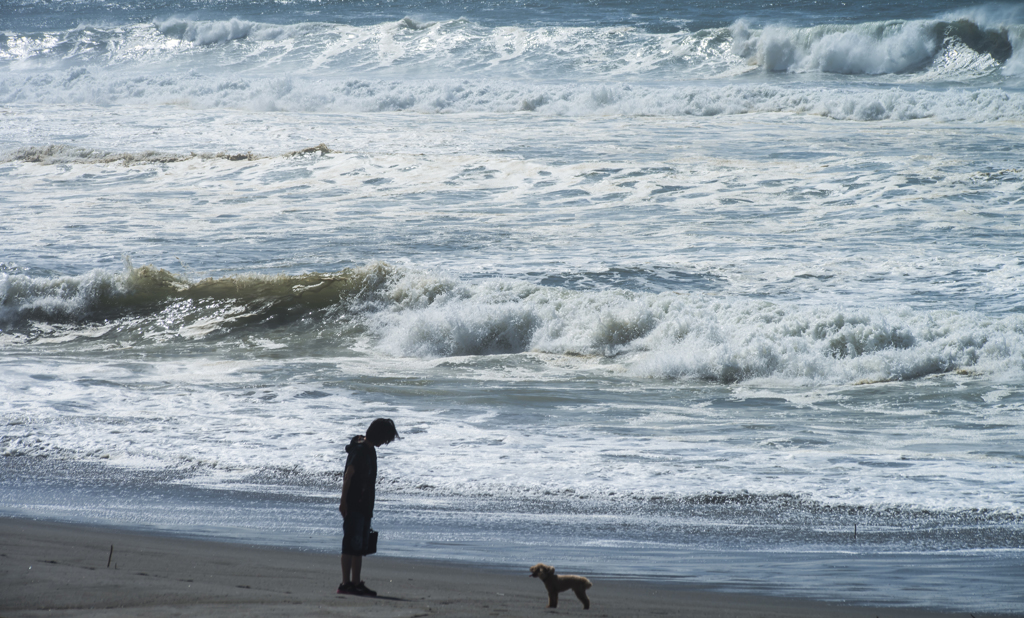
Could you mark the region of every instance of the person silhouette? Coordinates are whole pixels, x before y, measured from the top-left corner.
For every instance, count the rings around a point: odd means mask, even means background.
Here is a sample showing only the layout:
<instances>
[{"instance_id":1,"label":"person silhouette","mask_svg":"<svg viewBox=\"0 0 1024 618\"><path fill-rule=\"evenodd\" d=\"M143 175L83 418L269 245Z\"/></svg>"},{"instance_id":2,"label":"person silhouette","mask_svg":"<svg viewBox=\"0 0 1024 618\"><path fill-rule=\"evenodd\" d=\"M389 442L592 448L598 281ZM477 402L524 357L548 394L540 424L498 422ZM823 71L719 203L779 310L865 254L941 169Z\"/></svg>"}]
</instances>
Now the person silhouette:
<instances>
[{"instance_id":1,"label":"person silhouette","mask_svg":"<svg viewBox=\"0 0 1024 618\"><path fill-rule=\"evenodd\" d=\"M376 447L387 444L400 437L392 419L377 418L370 425L365 435L354 436L346 448L348 454L345 467L342 493L339 510L344 519L341 562L342 570L342 581L338 588L338 594L352 594L364 596L376 596L376 592L368 588L361 578L362 557L370 552L371 519L373 515L377 469Z\"/></svg>"}]
</instances>

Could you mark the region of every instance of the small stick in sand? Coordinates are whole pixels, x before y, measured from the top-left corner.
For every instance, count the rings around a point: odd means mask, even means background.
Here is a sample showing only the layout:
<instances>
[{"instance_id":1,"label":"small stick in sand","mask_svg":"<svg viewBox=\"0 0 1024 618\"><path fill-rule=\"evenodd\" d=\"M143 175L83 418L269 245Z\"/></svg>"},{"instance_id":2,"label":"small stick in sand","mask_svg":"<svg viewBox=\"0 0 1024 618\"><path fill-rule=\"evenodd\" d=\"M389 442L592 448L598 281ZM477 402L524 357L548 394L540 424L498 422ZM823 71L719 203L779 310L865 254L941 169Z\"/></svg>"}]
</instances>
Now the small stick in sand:
<instances>
[{"instance_id":1,"label":"small stick in sand","mask_svg":"<svg viewBox=\"0 0 1024 618\"><path fill-rule=\"evenodd\" d=\"M109 568L111 563L112 556L113 550L113 545L111 545L110 550L110 554L109 552L108 559L107 568Z\"/></svg>"}]
</instances>

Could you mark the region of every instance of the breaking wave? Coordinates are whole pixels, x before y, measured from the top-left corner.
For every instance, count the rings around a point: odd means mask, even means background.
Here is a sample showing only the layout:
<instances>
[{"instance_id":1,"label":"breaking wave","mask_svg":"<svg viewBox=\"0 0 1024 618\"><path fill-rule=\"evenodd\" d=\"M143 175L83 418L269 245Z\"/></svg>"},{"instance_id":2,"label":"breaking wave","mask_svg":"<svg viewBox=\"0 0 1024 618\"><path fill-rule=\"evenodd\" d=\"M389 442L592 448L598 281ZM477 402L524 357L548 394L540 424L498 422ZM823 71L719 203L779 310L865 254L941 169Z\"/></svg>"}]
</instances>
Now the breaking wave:
<instances>
[{"instance_id":1,"label":"breaking wave","mask_svg":"<svg viewBox=\"0 0 1024 618\"><path fill-rule=\"evenodd\" d=\"M768 72L826 73L881 76L918 73L926 81L966 80L999 75L1004 67L1020 65L1019 47L1024 36L1024 10L988 8L941 16L933 20L908 20L796 27L772 24L761 26L742 19L728 27L655 33L639 26L487 26L463 19L419 23L410 18L364 26L311 22L285 25L255 22L237 18L215 21L173 17L122 27L85 25L66 31L0 35L0 65L58 70L81 66L154 68L164 72L176 65L195 70L259 71L286 68L287 72L333 78L362 76L427 78L456 71L461 75L496 79L643 80L650 77L687 79L730 78L758 68Z\"/></svg>"},{"instance_id":2,"label":"breaking wave","mask_svg":"<svg viewBox=\"0 0 1024 618\"><path fill-rule=\"evenodd\" d=\"M269 24L235 18L217 21L175 17L121 27L86 25L67 31L0 35L0 105L179 106L189 108L304 112L531 113L557 115L710 116L776 112L818 115L839 120L873 121L930 118L947 121L983 122L1024 119L1024 95L1016 86L1024 75L1024 11L1011 7L983 7L929 19L796 27L738 21L730 27L657 32L634 26L486 26L463 19L421 23L411 19L360 26L327 23Z\"/></svg>"},{"instance_id":3,"label":"breaking wave","mask_svg":"<svg viewBox=\"0 0 1024 618\"><path fill-rule=\"evenodd\" d=\"M154 22L154 26L165 36L202 46L212 45L242 39L249 39L255 41L272 41L299 37L309 31L312 25L302 24L291 26L264 24L234 18L224 21L198 21L174 17Z\"/></svg>"},{"instance_id":4,"label":"breaking wave","mask_svg":"<svg viewBox=\"0 0 1024 618\"><path fill-rule=\"evenodd\" d=\"M777 378L791 382L862 383L914 379L943 373L1020 373L1024 367L1024 315L985 320L971 312L917 311L904 307L846 310L839 308L807 308L739 298L726 299L697 292L640 293L616 288L577 290L506 279L469 283L427 272L377 263L333 273L234 276L193 282L162 269L128 267L120 273L99 270L79 276L37 278L5 272L0 279L0 326L7 332L46 339L38 323L80 325L121 321L126 331L145 331L160 323L163 334L203 338L213 332L228 336L238 327L329 328L344 324L366 333L377 352L389 356L431 358L501 354L548 354L600 360L613 369L639 378L708 380L726 383ZM146 336L125 331L124 337Z\"/></svg>"},{"instance_id":5,"label":"breaking wave","mask_svg":"<svg viewBox=\"0 0 1024 618\"><path fill-rule=\"evenodd\" d=\"M1024 28L1020 24L983 26L966 18L953 21L899 21L844 25L826 25L804 28L777 26L754 29L744 20L732 26L733 52L769 72L815 72L854 75L879 75L925 73L935 79L952 79L973 78L992 73L1014 56L1014 46Z\"/></svg>"},{"instance_id":6,"label":"breaking wave","mask_svg":"<svg viewBox=\"0 0 1024 618\"><path fill-rule=\"evenodd\" d=\"M301 275L248 275L204 279L193 283L166 270L147 266L136 268L127 260L123 273L97 269L79 276L33 277L16 273L0 273L0 328L15 332L31 330L36 322L52 324L84 324L109 321L132 315L156 315L176 303L184 302L186 306L177 308L187 314L177 321L184 324L196 319L212 319L220 322L221 328L230 328L239 324L306 316L310 312L339 307L374 293L389 277L390 268L380 264L333 273L313 273Z\"/></svg>"}]
</instances>

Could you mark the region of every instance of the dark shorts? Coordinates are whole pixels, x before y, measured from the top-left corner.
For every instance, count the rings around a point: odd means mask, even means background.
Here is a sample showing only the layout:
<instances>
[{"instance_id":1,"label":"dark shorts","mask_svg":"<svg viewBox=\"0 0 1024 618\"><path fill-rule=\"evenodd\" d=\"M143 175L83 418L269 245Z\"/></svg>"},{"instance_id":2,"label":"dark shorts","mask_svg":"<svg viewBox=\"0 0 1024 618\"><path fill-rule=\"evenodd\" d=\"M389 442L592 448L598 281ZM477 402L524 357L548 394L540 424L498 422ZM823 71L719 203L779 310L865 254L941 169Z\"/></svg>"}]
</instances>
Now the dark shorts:
<instances>
[{"instance_id":1,"label":"dark shorts","mask_svg":"<svg viewBox=\"0 0 1024 618\"><path fill-rule=\"evenodd\" d=\"M362 556L367 555L367 551L369 543L371 517L363 513L350 510L348 514L344 519L343 529L344 533L342 548L342 553L347 555Z\"/></svg>"}]
</instances>

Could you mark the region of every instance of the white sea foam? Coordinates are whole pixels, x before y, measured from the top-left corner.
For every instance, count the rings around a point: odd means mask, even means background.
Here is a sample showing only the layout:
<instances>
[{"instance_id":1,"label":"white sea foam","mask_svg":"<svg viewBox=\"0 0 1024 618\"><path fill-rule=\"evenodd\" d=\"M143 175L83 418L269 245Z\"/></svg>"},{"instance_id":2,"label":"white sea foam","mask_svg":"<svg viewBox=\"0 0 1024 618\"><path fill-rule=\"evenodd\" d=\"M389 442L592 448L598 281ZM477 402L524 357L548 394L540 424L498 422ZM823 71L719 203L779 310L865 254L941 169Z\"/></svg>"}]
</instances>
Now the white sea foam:
<instances>
[{"instance_id":1,"label":"white sea foam","mask_svg":"<svg viewBox=\"0 0 1024 618\"><path fill-rule=\"evenodd\" d=\"M573 292L508 281L497 281L441 296L424 308L385 313L372 319L381 337L381 349L393 355L432 357L531 352L613 358L627 373L646 378L683 378L729 382L765 378L781 379L789 383L845 383L914 379L939 373L982 371L1001 375L1021 375L1024 369L1020 359L1024 351L1024 320L1016 316L992 321L967 312L915 312L899 306L852 313L837 309L808 309L771 303L721 299L697 294L642 294L618 292Z\"/></svg>"},{"instance_id":2,"label":"white sea foam","mask_svg":"<svg viewBox=\"0 0 1024 618\"><path fill-rule=\"evenodd\" d=\"M125 77L120 74L77 69L51 79L8 77L0 86L0 101L6 104L117 105L176 105L196 109L230 108L257 111L335 112L502 113L528 112L559 116L710 116L776 112L817 115L840 120L870 121L933 118L941 120L974 122L1015 121L1024 118L1024 94L997 89L954 89L939 91L898 88L866 89L760 85L694 86L656 88L615 84L524 84L512 82L422 81L408 82L353 80L333 83L296 77L266 79L238 77L210 79L192 74L173 77Z\"/></svg>"},{"instance_id":3,"label":"white sea foam","mask_svg":"<svg viewBox=\"0 0 1024 618\"><path fill-rule=\"evenodd\" d=\"M217 488L260 475L286 474L305 478L338 474L344 444L374 416L393 416L405 439L381 450L382 494L528 500L591 499L597 508L635 508L637 498L677 501L727 495L786 496L849 507L969 510L979 490L985 493L985 508L998 513L1020 513L1017 469L1003 458L963 452L978 448L979 436L964 436L955 427L971 416L963 411L906 407L846 410L853 392L815 391L811 402L774 409L761 402L780 396L776 390L737 389L730 409L706 406L681 390L662 398L641 385L610 381L599 366L583 361L544 373L505 357L491 370L464 358L446 366L412 359L396 362L370 358L288 359L178 359L47 363L4 360L5 430L0 450L7 457L41 457L111 463L121 466L194 471L191 482ZM328 359L339 379L352 372L374 379L379 387L416 388L432 398L429 405L394 406L323 383ZM473 378L460 384L485 407L463 413L439 383L423 384L422 376L446 373ZM581 387L600 390L599 401L583 405L561 399ZM989 413L988 422L1013 424L1011 409ZM870 445L860 443L865 432L874 437ZM989 436L986 443L1014 438ZM909 422L916 428L912 436L904 432ZM545 395L560 405L544 406Z\"/></svg>"}]
</instances>

